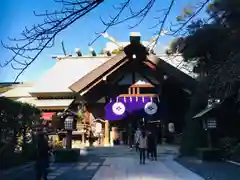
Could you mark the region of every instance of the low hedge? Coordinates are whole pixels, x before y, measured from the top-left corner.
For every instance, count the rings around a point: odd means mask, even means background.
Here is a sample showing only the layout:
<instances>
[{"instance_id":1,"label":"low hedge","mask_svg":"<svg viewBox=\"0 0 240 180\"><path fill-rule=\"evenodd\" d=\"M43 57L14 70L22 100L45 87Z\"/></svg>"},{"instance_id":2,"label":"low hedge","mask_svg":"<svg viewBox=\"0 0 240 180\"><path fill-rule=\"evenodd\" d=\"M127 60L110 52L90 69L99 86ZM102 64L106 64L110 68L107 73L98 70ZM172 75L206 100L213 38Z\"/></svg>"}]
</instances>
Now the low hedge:
<instances>
[{"instance_id":1,"label":"low hedge","mask_svg":"<svg viewBox=\"0 0 240 180\"><path fill-rule=\"evenodd\" d=\"M5 153L5 154L1 156L0 163L0 169L8 169L12 167L22 165L29 161L21 154L23 153Z\"/></svg>"},{"instance_id":2,"label":"low hedge","mask_svg":"<svg viewBox=\"0 0 240 180\"><path fill-rule=\"evenodd\" d=\"M23 154L27 160L28 159L30 161L34 161L36 158L36 153L37 149L36 151L36 145L32 144L34 143L28 143L30 144L26 144L24 150Z\"/></svg>"},{"instance_id":3,"label":"low hedge","mask_svg":"<svg viewBox=\"0 0 240 180\"><path fill-rule=\"evenodd\" d=\"M56 149L54 153L55 155L55 162L58 163L73 162L77 162L79 160L80 154L79 150L73 149L57 149L57 151Z\"/></svg>"},{"instance_id":4,"label":"low hedge","mask_svg":"<svg viewBox=\"0 0 240 180\"><path fill-rule=\"evenodd\" d=\"M200 158L202 160L211 161L220 160L221 152L221 150L220 149L208 148L198 148L197 150L197 154L198 158Z\"/></svg>"}]
</instances>

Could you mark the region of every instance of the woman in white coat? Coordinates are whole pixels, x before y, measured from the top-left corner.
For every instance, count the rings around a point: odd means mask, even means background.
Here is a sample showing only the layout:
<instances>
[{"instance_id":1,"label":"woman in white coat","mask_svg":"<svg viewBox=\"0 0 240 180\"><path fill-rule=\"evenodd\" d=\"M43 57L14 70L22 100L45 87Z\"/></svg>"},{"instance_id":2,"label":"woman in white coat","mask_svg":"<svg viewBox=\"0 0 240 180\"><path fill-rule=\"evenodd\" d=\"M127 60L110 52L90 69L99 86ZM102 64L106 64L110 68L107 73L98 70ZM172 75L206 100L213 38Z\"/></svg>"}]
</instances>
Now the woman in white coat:
<instances>
[{"instance_id":1,"label":"woman in white coat","mask_svg":"<svg viewBox=\"0 0 240 180\"><path fill-rule=\"evenodd\" d=\"M135 133L135 144L136 152L138 152L139 148L139 140L141 133L140 129L138 128Z\"/></svg>"},{"instance_id":2,"label":"woman in white coat","mask_svg":"<svg viewBox=\"0 0 240 180\"><path fill-rule=\"evenodd\" d=\"M142 134L139 136L139 144L140 158L140 164L145 164L145 157L147 146L147 136L145 131L144 130L140 133Z\"/></svg>"}]
</instances>

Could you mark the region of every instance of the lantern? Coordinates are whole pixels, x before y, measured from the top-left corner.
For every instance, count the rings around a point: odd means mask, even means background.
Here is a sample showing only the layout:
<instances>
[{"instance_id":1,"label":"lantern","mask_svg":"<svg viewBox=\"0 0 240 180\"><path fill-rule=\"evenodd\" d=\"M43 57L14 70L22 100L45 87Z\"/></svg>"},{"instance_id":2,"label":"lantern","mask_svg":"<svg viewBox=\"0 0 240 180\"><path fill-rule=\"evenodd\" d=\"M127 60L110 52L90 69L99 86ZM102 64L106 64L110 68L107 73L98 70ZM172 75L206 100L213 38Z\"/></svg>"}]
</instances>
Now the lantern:
<instances>
[{"instance_id":1,"label":"lantern","mask_svg":"<svg viewBox=\"0 0 240 180\"><path fill-rule=\"evenodd\" d=\"M207 128L210 129L215 129L217 127L217 123L215 118L211 118L207 119Z\"/></svg>"},{"instance_id":2,"label":"lantern","mask_svg":"<svg viewBox=\"0 0 240 180\"><path fill-rule=\"evenodd\" d=\"M65 120L64 122L64 126L65 130L70 131L74 130L73 129L73 123L74 121L72 116L68 116Z\"/></svg>"},{"instance_id":3,"label":"lantern","mask_svg":"<svg viewBox=\"0 0 240 180\"><path fill-rule=\"evenodd\" d=\"M208 140L208 144L209 148L212 148L212 139L211 130L215 129L216 127L217 129L217 122L215 118L206 118L208 119L204 119L203 122L203 127L207 132Z\"/></svg>"},{"instance_id":4,"label":"lantern","mask_svg":"<svg viewBox=\"0 0 240 180\"><path fill-rule=\"evenodd\" d=\"M73 123L74 121L73 116L67 116L67 117L64 122L64 127L67 132L66 137L66 147L67 149L71 149L72 147L72 139Z\"/></svg>"}]
</instances>

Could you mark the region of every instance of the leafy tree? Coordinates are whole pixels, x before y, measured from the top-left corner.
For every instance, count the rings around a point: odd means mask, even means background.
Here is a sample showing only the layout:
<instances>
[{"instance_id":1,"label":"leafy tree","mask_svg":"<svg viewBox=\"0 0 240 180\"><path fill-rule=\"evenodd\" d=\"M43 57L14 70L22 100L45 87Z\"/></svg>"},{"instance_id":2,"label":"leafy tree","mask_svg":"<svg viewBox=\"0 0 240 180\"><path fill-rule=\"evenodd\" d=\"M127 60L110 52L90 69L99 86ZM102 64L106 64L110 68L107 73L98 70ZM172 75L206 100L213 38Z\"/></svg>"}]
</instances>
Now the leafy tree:
<instances>
[{"instance_id":1,"label":"leafy tree","mask_svg":"<svg viewBox=\"0 0 240 180\"><path fill-rule=\"evenodd\" d=\"M217 0L208 6L207 11L209 15L210 22L208 24L203 20L193 21L193 23L188 26L188 35L185 37L179 38L173 42L170 48L167 52L171 54L178 52L182 53L183 56L186 61L197 61L194 71L203 75L207 75L204 82L208 83L210 95L217 98L223 98L230 93L231 93L235 86L235 82L239 80L238 77L240 72L238 68L239 67L237 59L239 58L240 46L239 42L240 38L239 34L240 32L240 22L238 18L240 15L240 2L236 0Z\"/></svg>"},{"instance_id":2,"label":"leafy tree","mask_svg":"<svg viewBox=\"0 0 240 180\"><path fill-rule=\"evenodd\" d=\"M0 100L0 113L1 111L0 118L0 140L1 142L10 144L12 147L11 149L13 152L17 144L17 139L19 136L23 136L23 145L25 144L26 134L27 130L31 128L33 124L37 121L36 115L38 115L39 117L40 112L38 109L28 104L18 102L11 100L7 98L1 97Z\"/></svg>"},{"instance_id":3,"label":"leafy tree","mask_svg":"<svg viewBox=\"0 0 240 180\"><path fill-rule=\"evenodd\" d=\"M185 61L190 62L194 61L196 64L194 68L194 71L199 74L199 84L194 93L186 119L187 124L183 135L182 147L181 149L183 154L189 154L194 152L195 148L201 145L200 140L201 130L197 124L198 122L192 120L192 116L199 112L206 105L209 98L214 98L223 99L230 94L235 93L239 90L239 84L240 66L239 62L240 58L240 43L239 45L240 37L240 23L239 19L240 15L240 1L236 0L216 0L207 6L208 19L201 19L193 21L187 28L187 32L186 36L176 39L171 45L167 51L167 54L172 55L176 53L181 53L183 56Z\"/></svg>"}]
</instances>

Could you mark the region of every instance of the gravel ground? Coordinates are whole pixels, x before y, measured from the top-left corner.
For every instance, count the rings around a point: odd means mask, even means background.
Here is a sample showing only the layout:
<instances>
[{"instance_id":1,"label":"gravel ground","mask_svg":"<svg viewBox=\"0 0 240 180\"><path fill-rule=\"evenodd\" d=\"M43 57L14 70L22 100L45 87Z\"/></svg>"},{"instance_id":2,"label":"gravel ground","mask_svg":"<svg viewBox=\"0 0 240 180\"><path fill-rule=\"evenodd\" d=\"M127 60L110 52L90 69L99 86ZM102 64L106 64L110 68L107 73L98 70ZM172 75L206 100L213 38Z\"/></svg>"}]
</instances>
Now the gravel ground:
<instances>
[{"instance_id":1,"label":"gravel ground","mask_svg":"<svg viewBox=\"0 0 240 180\"><path fill-rule=\"evenodd\" d=\"M176 161L183 166L207 180L240 180L240 166L239 166L229 163L221 161L217 162L203 162L194 158L177 158Z\"/></svg>"}]
</instances>

